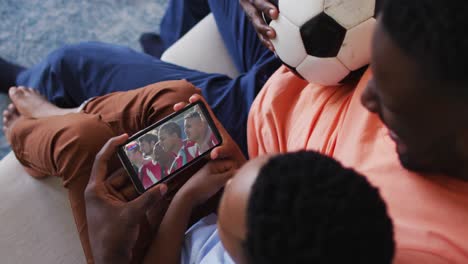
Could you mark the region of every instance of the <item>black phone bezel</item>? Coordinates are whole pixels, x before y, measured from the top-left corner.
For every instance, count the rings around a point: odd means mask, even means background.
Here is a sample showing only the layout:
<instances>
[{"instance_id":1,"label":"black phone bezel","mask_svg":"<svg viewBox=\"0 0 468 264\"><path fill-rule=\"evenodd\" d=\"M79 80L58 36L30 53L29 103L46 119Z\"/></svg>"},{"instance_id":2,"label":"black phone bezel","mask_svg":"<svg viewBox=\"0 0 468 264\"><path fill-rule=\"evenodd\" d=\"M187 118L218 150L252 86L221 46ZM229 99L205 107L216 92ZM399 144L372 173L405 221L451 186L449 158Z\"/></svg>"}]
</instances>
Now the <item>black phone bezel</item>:
<instances>
[{"instance_id":1,"label":"black phone bezel","mask_svg":"<svg viewBox=\"0 0 468 264\"><path fill-rule=\"evenodd\" d=\"M138 132L133 135L123 144L118 147L118 156L121 161L131 180L138 193L141 194L159 184L168 182L187 168L203 159L215 148L222 145L223 141L222 137L209 112L204 103L200 101L196 102L188 105L180 111L172 113L159 121L148 127ZM214 146L202 154L175 171L161 180L146 189L143 186L137 174L134 169L132 164L128 158L125 151L125 146L129 143L137 139L141 136L170 120L181 115L198 105L203 113L204 117L212 131L218 140L218 144Z\"/></svg>"}]
</instances>

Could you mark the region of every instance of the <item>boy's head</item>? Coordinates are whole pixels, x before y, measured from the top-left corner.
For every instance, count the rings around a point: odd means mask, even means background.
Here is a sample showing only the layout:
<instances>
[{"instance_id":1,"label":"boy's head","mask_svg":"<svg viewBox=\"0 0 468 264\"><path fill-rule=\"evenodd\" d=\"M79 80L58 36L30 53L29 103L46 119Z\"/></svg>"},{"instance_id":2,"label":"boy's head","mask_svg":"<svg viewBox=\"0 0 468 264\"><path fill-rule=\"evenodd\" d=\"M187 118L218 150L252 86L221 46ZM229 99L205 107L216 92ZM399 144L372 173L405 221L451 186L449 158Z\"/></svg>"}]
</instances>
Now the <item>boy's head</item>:
<instances>
[{"instance_id":1,"label":"boy's head","mask_svg":"<svg viewBox=\"0 0 468 264\"><path fill-rule=\"evenodd\" d=\"M281 263L391 263L394 253L393 228L384 203L377 189L371 186L367 180L352 170L343 168L338 162L314 152L300 152L277 156L266 156L250 161L236 173L234 177L226 186L219 210L218 226L219 234L225 248L236 263L274 264Z\"/></svg>"},{"instance_id":2,"label":"boy's head","mask_svg":"<svg viewBox=\"0 0 468 264\"><path fill-rule=\"evenodd\" d=\"M412 170L445 173L452 175L464 174L465 165L468 155L468 85L468 35L466 31L468 24L466 17L468 13L468 0L451 0L447 1L437 0L386 0L381 10L372 45L371 67L374 75L362 97L364 106L378 115L390 130L390 135L397 145L397 150L402 166Z\"/></svg>"}]
</instances>

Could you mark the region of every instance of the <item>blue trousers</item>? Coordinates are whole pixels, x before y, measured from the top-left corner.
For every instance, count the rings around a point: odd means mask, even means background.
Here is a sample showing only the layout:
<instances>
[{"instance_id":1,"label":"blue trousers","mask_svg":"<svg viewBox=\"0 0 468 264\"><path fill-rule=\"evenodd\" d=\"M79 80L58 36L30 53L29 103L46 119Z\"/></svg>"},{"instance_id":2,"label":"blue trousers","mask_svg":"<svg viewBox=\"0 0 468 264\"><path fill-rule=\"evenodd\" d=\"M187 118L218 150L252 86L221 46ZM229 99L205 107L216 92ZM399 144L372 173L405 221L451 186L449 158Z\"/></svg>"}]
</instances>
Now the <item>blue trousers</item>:
<instances>
[{"instance_id":1,"label":"blue trousers","mask_svg":"<svg viewBox=\"0 0 468 264\"><path fill-rule=\"evenodd\" d=\"M36 89L53 103L61 107L76 107L89 98L117 91L124 91L138 88L157 82L169 80L185 79L202 89L202 93L220 121L246 154L247 150L246 137L246 126L249 109L255 97L266 81L280 65L280 61L266 48L260 42L254 29L237 1L229 0L172 0L161 25L161 33L164 43L170 45L188 30L209 12L213 13L229 53L241 75L233 80L225 75L200 72L161 61L148 55L120 46L94 42L65 46L53 52L38 64L21 73L17 78L17 84L31 87Z\"/></svg>"}]
</instances>

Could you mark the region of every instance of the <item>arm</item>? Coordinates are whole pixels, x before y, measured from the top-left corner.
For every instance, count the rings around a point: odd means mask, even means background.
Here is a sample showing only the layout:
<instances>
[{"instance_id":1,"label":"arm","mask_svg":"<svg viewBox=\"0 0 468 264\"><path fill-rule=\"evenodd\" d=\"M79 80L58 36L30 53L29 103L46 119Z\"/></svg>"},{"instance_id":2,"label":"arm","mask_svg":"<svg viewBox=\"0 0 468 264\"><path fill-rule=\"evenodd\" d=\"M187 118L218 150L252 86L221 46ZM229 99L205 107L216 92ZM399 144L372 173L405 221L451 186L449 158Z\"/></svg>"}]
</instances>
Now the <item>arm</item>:
<instances>
[{"instance_id":1,"label":"arm","mask_svg":"<svg viewBox=\"0 0 468 264\"><path fill-rule=\"evenodd\" d=\"M178 191L171 203L166 213L145 259L144 263L169 263L180 263L181 252L187 228L193 208L203 203L219 191L233 174L235 163L230 161L222 160L224 161L212 161L206 165L199 171Z\"/></svg>"},{"instance_id":2,"label":"arm","mask_svg":"<svg viewBox=\"0 0 468 264\"><path fill-rule=\"evenodd\" d=\"M185 235L192 211L194 207L193 202L178 193L173 199L165 215L154 240L145 259L144 263L180 263L180 257Z\"/></svg>"},{"instance_id":3,"label":"arm","mask_svg":"<svg viewBox=\"0 0 468 264\"><path fill-rule=\"evenodd\" d=\"M146 219L146 215L162 198L168 189L165 185L159 185L134 200L130 202L125 201L114 195L113 190L109 185L107 180L123 173L123 169L113 173L109 172L108 166L108 162L116 152L118 146L126 141L128 137L126 134L109 140L98 154L95 160L89 182L85 191L85 199L89 238L92 249L95 264L118 263L131 263L133 257L131 252L138 240L140 225L143 219Z\"/></svg>"}]
</instances>

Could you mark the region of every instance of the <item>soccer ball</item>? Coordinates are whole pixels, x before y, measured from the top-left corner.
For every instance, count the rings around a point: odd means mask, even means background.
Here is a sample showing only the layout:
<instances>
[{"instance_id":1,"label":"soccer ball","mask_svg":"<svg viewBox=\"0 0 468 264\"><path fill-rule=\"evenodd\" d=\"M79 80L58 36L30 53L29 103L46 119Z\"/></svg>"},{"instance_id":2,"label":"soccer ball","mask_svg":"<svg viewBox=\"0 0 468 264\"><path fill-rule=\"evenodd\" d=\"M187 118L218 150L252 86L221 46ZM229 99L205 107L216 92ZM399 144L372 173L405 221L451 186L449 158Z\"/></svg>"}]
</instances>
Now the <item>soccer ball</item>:
<instances>
[{"instance_id":1,"label":"soccer ball","mask_svg":"<svg viewBox=\"0 0 468 264\"><path fill-rule=\"evenodd\" d=\"M272 2L279 8L279 19L271 20L264 15L265 20L277 33L276 38L271 40L275 48L276 55L280 58L285 65L298 75L309 82L327 86L340 84L356 71L369 64L371 49L371 39L376 23L376 11L378 10L379 0L273 0Z\"/></svg>"}]
</instances>

